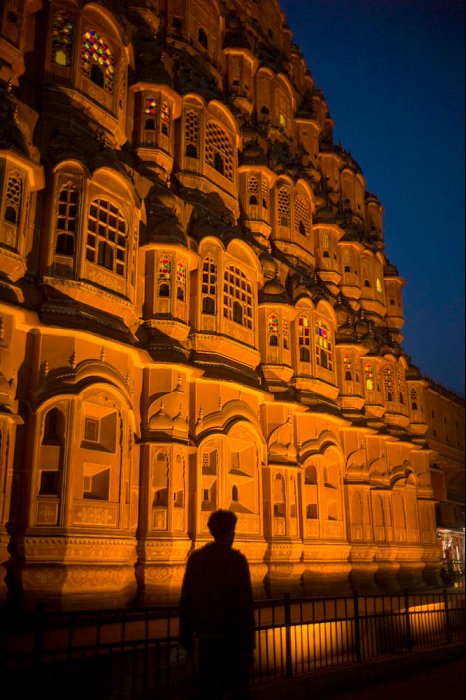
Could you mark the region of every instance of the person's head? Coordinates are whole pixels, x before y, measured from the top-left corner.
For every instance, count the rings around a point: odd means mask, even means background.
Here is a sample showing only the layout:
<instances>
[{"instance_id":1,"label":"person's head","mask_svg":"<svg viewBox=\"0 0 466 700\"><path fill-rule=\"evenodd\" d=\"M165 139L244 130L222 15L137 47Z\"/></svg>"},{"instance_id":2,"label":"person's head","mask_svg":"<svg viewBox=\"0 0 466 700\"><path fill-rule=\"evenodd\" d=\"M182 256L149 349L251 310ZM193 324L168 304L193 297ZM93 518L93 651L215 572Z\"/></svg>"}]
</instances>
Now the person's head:
<instances>
[{"instance_id":1,"label":"person's head","mask_svg":"<svg viewBox=\"0 0 466 700\"><path fill-rule=\"evenodd\" d=\"M236 515L232 512L227 510L217 510L210 515L207 523L209 530L216 541L231 545L233 544L237 519Z\"/></svg>"}]
</instances>

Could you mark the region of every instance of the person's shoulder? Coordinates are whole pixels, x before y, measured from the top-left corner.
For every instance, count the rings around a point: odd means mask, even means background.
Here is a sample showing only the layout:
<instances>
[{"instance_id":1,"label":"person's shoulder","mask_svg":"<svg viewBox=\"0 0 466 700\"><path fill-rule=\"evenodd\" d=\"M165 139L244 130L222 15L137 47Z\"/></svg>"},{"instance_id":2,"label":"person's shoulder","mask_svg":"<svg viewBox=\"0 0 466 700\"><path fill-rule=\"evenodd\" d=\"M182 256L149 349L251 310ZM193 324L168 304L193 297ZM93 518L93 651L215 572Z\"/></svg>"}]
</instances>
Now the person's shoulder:
<instances>
[{"instance_id":1,"label":"person's shoulder","mask_svg":"<svg viewBox=\"0 0 466 700\"><path fill-rule=\"evenodd\" d=\"M243 564L248 564L247 559L245 555L239 550L235 548L231 548L231 550L230 551L235 560Z\"/></svg>"}]
</instances>

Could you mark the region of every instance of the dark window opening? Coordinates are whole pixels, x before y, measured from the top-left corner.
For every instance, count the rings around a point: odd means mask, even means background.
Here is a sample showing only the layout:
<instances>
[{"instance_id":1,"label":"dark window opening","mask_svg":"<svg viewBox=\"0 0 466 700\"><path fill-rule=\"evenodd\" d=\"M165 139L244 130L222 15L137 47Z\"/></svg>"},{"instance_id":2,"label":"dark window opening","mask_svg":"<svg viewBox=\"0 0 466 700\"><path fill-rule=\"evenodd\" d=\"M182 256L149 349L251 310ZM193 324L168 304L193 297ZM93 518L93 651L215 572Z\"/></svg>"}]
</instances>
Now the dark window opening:
<instances>
[{"instance_id":1,"label":"dark window opening","mask_svg":"<svg viewBox=\"0 0 466 700\"><path fill-rule=\"evenodd\" d=\"M300 350L300 361L303 362L309 362L310 360L310 354L309 349L305 347L301 347Z\"/></svg>"},{"instance_id":2,"label":"dark window opening","mask_svg":"<svg viewBox=\"0 0 466 700\"><path fill-rule=\"evenodd\" d=\"M214 163L213 161L214 169L216 170L222 175L224 175L224 162L222 156L217 152L216 151L214 158Z\"/></svg>"},{"instance_id":3,"label":"dark window opening","mask_svg":"<svg viewBox=\"0 0 466 700\"><path fill-rule=\"evenodd\" d=\"M387 401L391 402L393 401L393 397L391 392L388 392L387 397Z\"/></svg>"},{"instance_id":4,"label":"dark window opening","mask_svg":"<svg viewBox=\"0 0 466 700\"><path fill-rule=\"evenodd\" d=\"M346 265L344 267L344 272L350 273L351 271L351 270L350 266Z\"/></svg>"},{"instance_id":5,"label":"dark window opening","mask_svg":"<svg viewBox=\"0 0 466 700\"><path fill-rule=\"evenodd\" d=\"M67 256L73 256L74 252L74 238L71 234L62 233L57 236L56 247L56 254Z\"/></svg>"},{"instance_id":6,"label":"dark window opening","mask_svg":"<svg viewBox=\"0 0 466 700\"><path fill-rule=\"evenodd\" d=\"M255 195L251 195L249 199L249 204L253 206L257 205L258 203L257 197Z\"/></svg>"},{"instance_id":7,"label":"dark window opening","mask_svg":"<svg viewBox=\"0 0 466 700\"><path fill-rule=\"evenodd\" d=\"M188 144L185 152L187 157L198 159L198 152L196 147L192 144Z\"/></svg>"},{"instance_id":8,"label":"dark window opening","mask_svg":"<svg viewBox=\"0 0 466 700\"><path fill-rule=\"evenodd\" d=\"M417 404L416 402L412 402L411 408L413 409L411 410L417 410L418 406L417 408Z\"/></svg>"},{"instance_id":9,"label":"dark window opening","mask_svg":"<svg viewBox=\"0 0 466 700\"><path fill-rule=\"evenodd\" d=\"M5 212L4 216L5 220L13 224L17 224L17 212L15 208L10 205L11 206L7 206Z\"/></svg>"},{"instance_id":10,"label":"dark window opening","mask_svg":"<svg viewBox=\"0 0 466 700\"><path fill-rule=\"evenodd\" d=\"M236 485L233 485L232 490L232 501L237 502L239 501L239 497L238 488Z\"/></svg>"},{"instance_id":11,"label":"dark window opening","mask_svg":"<svg viewBox=\"0 0 466 700\"><path fill-rule=\"evenodd\" d=\"M93 83L100 87L104 87L104 74L100 67L96 64L92 64L90 72L90 78Z\"/></svg>"},{"instance_id":12,"label":"dark window opening","mask_svg":"<svg viewBox=\"0 0 466 700\"><path fill-rule=\"evenodd\" d=\"M329 253L328 251L324 251L323 254L323 258L329 258L330 256L329 257Z\"/></svg>"},{"instance_id":13,"label":"dark window opening","mask_svg":"<svg viewBox=\"0 0 466 700\"><path fill-rule=\"evenodd\" d=\"M147 119L144 126L145 130L154 131L155 129L155 123L154 119Z\"/></svg>"},{"instance_id":14,"label":"dark window opening","mask_svg":"<svg viewBox=\"0 0 466 700\"><path fill-rule=\"evenodd\" d=\"M344 377L346 381L352 381L352 376L351 372L347 370L345 373L345 377Z\"/></svg>"},{"instance_id":15,"label":"dark window opening","mask_svg":"<svg viewBox=\"0 0 466 700\"><path fill-rule=\"evenodd\" d=\"M269 345L274 347L278 346L278 336L274 334L272 334L269 339Z\"/></svg>"},{"instance_id":16,"label":"dark window opening","mask_svg":"<svg viewBox=\"0 0 466 700\"><path fill-rule=\"evenodd\" d=\"M184 301L184 291L181 287L177 287L177 299L183 301Z\"/></svg>"},{"instance_id":17,"label":"dark window opening","mask_svg":"<svg viewBox=\"0 0 466 700\"><path fill-rule=\"evenodd\" d=\"M159 287L159 297L169 297L170 295L170 288L168 284L161 284Z\"/></svg>"},{"instance_id":18,"label":"dark window opening","mask_svg":"<svg viewBox=\"0 0 466 700\"><path fill-rule=\"evenodd\" d=\"M320 361L321 367L326 368L327 370L328 366L327 355L325 351L322 348L320 351Z\"/></svg>"},{"instance_id":19,"label":"dark window opening","mask_svg":"<svg viewBox=\"0 0 466 700\"><path fill-rule=\"evenodd\" d=\"M114 255L112 247L108 243L104 242L100 242L98 250L98 264L106 268L106 269L113 270L113 261Z\"/></svg>"},{"instance_id":20,"label":"dark window opening","mask_svg":"<svg viewBox=\"0 0 466 700\"><path fill-rule=\"evenodd\" d=\"M364 285L365 287L369 287L371 286L369 280L364 280Z\"/></svg>"},{"instance_id":21,"label":"dark window opening","mask_svg":"<svg viewBox=\"0 0 466 700\"><path fill-rule=\"evenodd\" d=\"M241 324L243 323L243 309L241 305L238 301L234 301L233 306L233 320L238 323Z\"/></svg>"},{"instance_id":22,"label":"dark window opening","mask_svg":"<svg viewBox=\"0 0 466 700\"><path fill-rule=\"evenodd\" d=\"M182 18L177 17L173 17L172 20L172 26L177 29L182 29L183 27L183 22Z\"/></svg>"},{"instance_id":23,"label":"dark window opening","mask_svg":"<svg viewBox=\"0 0 466 700\"><path fill-rule=\"evenodd\" d=\"M304 224L301 220L299 223L299 233L302 235L306 235L306 229Z\"/></svg>"},{"instance_id":24,"label":"dark window opening","mask_svg":"<svg viewBox=\"0 0 466 700\"><path fill-rule=\"evenodd\" d=\"M268 116L269 114L270 116L270 111L268 107L267 106L263 106L260 111L262 115Z\"/></svg>"},{"instance_id":25,"label":"dark window opening","mask_svg":"<svg viewBox=\"0 0 466 700\"><path fill-rule=\"evenodd\" d=\"M213 298L209 297L205 297L203 300L202 305L202 312L205 314L214 315L215 313L215 301Z\"/></svg>"},{"instance_id":26,"label":"dark window opening","mask_svg":"<svg viewBox=\"0 0 466 700\"><path fill-rule=\"evenodd\" d=\"M207 51L208 47L208 39L205 31L201 28L198 32L198 41Z\"/></svg>"}]
</instances>

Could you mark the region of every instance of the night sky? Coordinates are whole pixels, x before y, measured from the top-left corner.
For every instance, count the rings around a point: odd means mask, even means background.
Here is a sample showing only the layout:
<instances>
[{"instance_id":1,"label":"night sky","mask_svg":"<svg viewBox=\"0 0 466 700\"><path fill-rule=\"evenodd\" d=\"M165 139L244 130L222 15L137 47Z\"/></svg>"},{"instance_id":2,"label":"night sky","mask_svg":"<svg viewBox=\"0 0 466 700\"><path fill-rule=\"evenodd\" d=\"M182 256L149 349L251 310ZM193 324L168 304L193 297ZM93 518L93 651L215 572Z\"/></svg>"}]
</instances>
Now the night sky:
<instances>
[{"instance_id":1,"label":"night sky","mask_svg":"<svg viewBox=\"0 0 466 700\"><path fill-rule=\"evenodd\" d=\"M335 123L334 140L346 148L361 167L369 190L377 195L384 208L385 253L406 281L403 292L405 320L403 345L421 371L448 388L464 394L464 0L281 0L281 5L288 18L294 41L300 45L317 87L321 87Z\"/></svg>"}]
</instances>

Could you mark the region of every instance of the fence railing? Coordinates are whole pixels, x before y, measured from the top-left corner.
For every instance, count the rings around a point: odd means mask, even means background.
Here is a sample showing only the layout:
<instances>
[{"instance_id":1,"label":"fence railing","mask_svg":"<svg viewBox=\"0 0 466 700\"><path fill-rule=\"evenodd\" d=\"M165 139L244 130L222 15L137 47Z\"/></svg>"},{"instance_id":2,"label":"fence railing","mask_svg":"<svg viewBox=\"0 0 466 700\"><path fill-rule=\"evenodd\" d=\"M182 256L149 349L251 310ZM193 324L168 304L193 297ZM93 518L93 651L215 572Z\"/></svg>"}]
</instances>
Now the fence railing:
<instances>
[{"instance_id":1,"label":"fence railing","mask_svg":"<svg viewBox=\"0 0 466 700\"><path fill-rule=\"evenodd\" d=\"M22 618L12 614L4 614L2 619L3 663L2 677L11 689L11 698L26 697L32 692L54 698L51 687L60 688L59 698L142 700L150 697L163 700L173 697L173 685L177 683L178 609L174 606L112 610L52 612L39 605L34 615ZM388 654L400 653L464 642L464 591L445 589L436 593L411 593L322 598L292 598L286 594L283 599L256 601L256 642L254 679L257 683L378 658Z\"/></svg>"}]
</instances>

